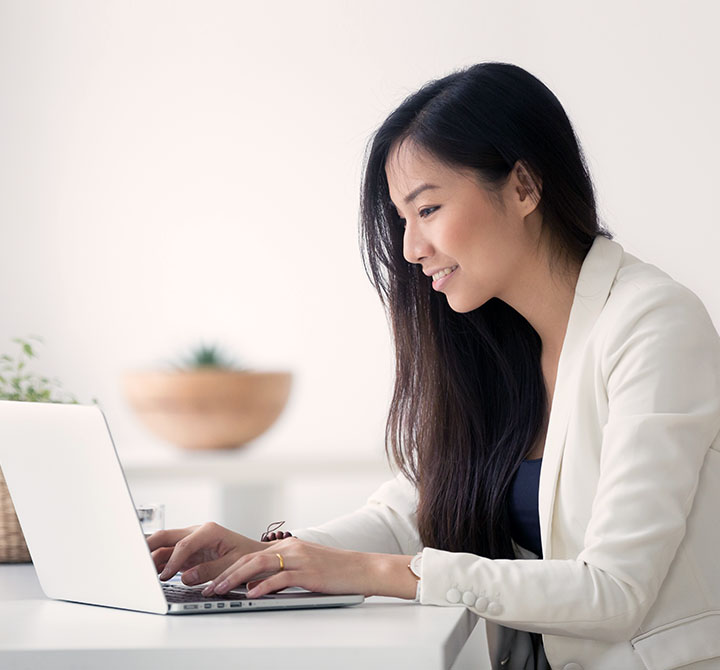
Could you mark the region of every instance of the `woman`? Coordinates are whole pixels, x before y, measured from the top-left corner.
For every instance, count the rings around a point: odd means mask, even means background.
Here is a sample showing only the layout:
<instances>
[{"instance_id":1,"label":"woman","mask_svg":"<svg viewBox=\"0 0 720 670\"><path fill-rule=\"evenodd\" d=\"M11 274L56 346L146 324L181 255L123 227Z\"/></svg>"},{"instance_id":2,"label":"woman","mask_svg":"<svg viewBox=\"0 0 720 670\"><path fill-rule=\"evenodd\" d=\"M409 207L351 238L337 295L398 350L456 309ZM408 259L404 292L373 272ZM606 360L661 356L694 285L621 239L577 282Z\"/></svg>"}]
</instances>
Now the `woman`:
<instances>
[{"instance_id":1,"label":"woman","mask_svg":"<svg viewBox=\"0 0 720 670\"><path fill-rule=\"evenodd\" d=\"M715 557L720 548L720 340L700 299L660 270L626 253L598 221L592 182L572 126L556 97L533 75L509 63L482 63L431 82L406 99L384 122L371 141L363 182L361 226L366 267L391 320L396 354L395 390L387 423L387 448L401 471L355 513L265 545L212 524L157 533L148 540L163 580L182 570L187 585L212 580L205 593L223 593L246 581L254 582L251 597L293 585L330 593L353 592L419 599L422 604L468 607L487 620L493 667L618 670L720 667L720 580Z\"/></svg>"}]
</instances>

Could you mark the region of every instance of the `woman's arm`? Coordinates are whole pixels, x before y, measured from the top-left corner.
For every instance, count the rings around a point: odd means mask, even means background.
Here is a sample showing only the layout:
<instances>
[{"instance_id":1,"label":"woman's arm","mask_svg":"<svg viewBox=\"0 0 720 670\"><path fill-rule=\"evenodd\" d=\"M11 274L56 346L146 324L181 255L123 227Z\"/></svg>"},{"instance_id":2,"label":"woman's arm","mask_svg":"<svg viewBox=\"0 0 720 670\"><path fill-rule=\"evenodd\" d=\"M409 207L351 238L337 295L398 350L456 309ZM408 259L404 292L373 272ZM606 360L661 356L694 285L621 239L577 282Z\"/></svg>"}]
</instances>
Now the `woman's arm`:
<instances>
[{"instance_id":1,"label":"woman's arm","mask_svg":"<svg viewBox=\"0 0 720 670\"><path fill-rule=\"evenodd\" d=\"M417 493L415 487L400 473L393 479L385 483L372 493L364 506L355 511L317 526L292 530L292 535L301 539L328 546L364 552L388 554L408 554L413 555L422 549L416 523Z\"/></svg>"},{"instance_id":2,"label":"woman's arm","mask_svg":"<svg viewBox=\"0 0 720 670\"><path fill-rule=\"evenodd\" d=\"M182 581L190 586L213 580L209 591L225 592L248 580L264 579L279 571L280 565L278 555L282 550L284 575L272 580L266 579L261 590L263 594L285 586L277 586L280 582L329 593L358 593L416 598L416 579L407 566L411 558L421 547L415 524L416 496L414 487L401 474L377 488L363 507L354 512L313 528L293 530L293 539L259 542L233 532L215 523L158 532L149 538L148 542L161 579L168 579L179 571L183 572ZM227 580L221 591L214 588Z\"/></svg>"},{"instance_id":3,"label":"woman's arm","mask_svg":"<svg viewBox=\"0 0 720 670\"><path fill-rule=\"evenodd\" d=\"M215 578L203 591L203 595L223 594L244 583L254 586L248 592L248 597L257 597L292 586L298 586L311 591L333 594L359 593L366 596L379 595L415 599L417 580L408 567L411 556L368 553L325 546L291 537L277 542L273 546L262 551L244 555Z\"/></svg>"}]
</instances>

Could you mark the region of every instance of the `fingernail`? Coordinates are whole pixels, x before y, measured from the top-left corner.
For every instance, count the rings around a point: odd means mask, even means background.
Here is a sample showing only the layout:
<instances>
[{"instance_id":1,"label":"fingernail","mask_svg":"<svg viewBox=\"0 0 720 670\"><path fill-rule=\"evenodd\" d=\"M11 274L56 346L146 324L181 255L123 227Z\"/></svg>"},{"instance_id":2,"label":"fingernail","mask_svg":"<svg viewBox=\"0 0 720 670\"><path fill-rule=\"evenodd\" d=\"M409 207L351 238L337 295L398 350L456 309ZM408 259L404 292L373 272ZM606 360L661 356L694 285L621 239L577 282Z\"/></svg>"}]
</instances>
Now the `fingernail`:
<instances>
[{"instance_id":1,"label":"fingernail","mask_svg":"<svg viewBox=\"0 0 720 670\"><path fill-rule=\"evenodd\" d=\"M187 584L193 584L198 582L199 578L198 573L196 569L191 569L183 574L183 581Z\"/></svg>"},{"instance_id":2,"label":"fingernail","mask_svg":"<svg viewBox=\"0 0 720 670\"><path fill-rule=\"evenodd\" d=\"M210 582L203 590L201 595L206 596L213 594L215 585L214 586L214 582Z\"/></svg>"},{"instance_id":3,"label":"fingernail","mask_svg":"<svg viewBox=\"0 0 720 670\"><path fill-rule=\"evenodd\" d=\"M166 570L163 570L159 575L159 579L162 580L163 580L167 579L168 575L166 574Z\"/></svg>"},{"instance_id":4,"label":"fingernail","mask_svg":"<svg viewBox=\"0 0 720 670\"><path fill-rule=\"evenodd\" d=\"M224 594L228 589L229 591L229 585L227 580L225 580L219 584L215 587L215 593L220 594Z\"/></svg>"},{"instance_id":5,"label":"fingernail","mask_svg":"<svg viewBox=\"0 0 720 670\"><path fill-rule=\"evenodd\" d=\"M246 595L251 598L256 596L257 592L257 588L254 588L247 591Z\"/></svg>"}]
</instances>

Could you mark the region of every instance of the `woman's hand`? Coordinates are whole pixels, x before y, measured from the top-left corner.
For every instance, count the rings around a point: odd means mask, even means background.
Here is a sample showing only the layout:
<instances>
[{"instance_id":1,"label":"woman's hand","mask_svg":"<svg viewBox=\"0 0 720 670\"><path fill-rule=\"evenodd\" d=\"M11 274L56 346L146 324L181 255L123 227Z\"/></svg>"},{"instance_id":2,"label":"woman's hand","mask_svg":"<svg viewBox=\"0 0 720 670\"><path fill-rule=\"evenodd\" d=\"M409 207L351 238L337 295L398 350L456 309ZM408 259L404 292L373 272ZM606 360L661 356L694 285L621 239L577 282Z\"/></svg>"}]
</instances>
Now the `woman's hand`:
<instances>
[{"instance_id":1,"label":"woman's hand","mask_svg":"<svg viewBox=\"0 0 720 670\"><path fill-rule=\"evenodd\" d=\"M262 550L244 554L221 571L205 589L203 595L223 594L247 582L249 587L248 596L254 598L292 586L297 586L311 591L332 594L386 595L414 599L417 581L407 567L410 557L404 556L364 553L332 548L291 537L275 542L270 546L262 542Z\"/></svg>"},{"instance_id":2,"label":"woman's hand","mask_svg":"<svg viewBox=\"0 0 720 670\"><path fill-rule=\"evenodd\" d=\"M160 580L168 580L179 571L183 571L182 582L188 585L200 584L216 577L244 555L268 547L268 543L257 542L212 522L182 529L162 530L151 535L147 540Z\"/></svg>"}]
</instances>

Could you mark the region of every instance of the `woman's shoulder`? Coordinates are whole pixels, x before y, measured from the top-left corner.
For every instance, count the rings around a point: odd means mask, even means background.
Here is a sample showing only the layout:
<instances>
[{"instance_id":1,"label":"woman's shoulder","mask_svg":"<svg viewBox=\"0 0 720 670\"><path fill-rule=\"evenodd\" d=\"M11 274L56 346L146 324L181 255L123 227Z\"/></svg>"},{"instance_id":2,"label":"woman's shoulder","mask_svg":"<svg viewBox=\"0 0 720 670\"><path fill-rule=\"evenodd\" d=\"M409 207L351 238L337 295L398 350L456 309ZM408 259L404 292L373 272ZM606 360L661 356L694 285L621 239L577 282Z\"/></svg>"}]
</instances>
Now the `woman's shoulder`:
<instances>
[{"instance_id":1,"label":"woman's shoulder","mask_svg":"<svg viewBox=\"0 0 720 670\"><path fill-rule=\"evenodd\" d=\"M621 324L629 325L643 321L658 320L658 326L670 327L674 325L685 327L698 327L711 330L717 335L711 318L704 304L695 292L652 263L646 262L623 250L621 262L611 287L603 313L604 321L617 326Z\"/></svg>"},{"instance_id":2,"label":"woman's shoulder","mask_svg":"<svg viewBox=\"0 0 720 670\"><path fill-rule=\"evenodd\" d=\"M654 293L661 295L675 296L679 299L698 299L694 292L660 268L653 264L645 261L628 252L623 250L621 263L611 289L610 295L614 300L631 299L639 297L646 297Z\"/></svg>"},{"instance_id":3,"label":"woman's shoulder","mask_svg":"<svg viewBox=\"0 0 720 670\"><path fill-rule=\"evenodd\" d=\"M704 304L695 292L653 264L645 262L624 250L607 298L594 327L593 347L608 372L621 358L640 359L665 364L671 359L682 359L689 365L702 365L720 378L720 337Z\"/></svg>"}]
</instances>

